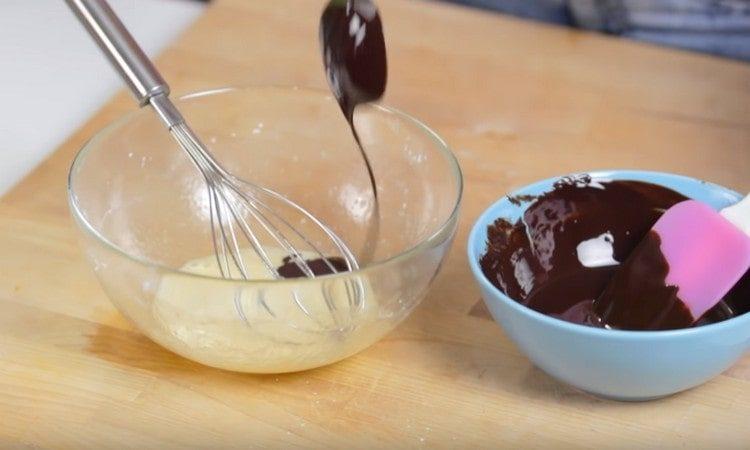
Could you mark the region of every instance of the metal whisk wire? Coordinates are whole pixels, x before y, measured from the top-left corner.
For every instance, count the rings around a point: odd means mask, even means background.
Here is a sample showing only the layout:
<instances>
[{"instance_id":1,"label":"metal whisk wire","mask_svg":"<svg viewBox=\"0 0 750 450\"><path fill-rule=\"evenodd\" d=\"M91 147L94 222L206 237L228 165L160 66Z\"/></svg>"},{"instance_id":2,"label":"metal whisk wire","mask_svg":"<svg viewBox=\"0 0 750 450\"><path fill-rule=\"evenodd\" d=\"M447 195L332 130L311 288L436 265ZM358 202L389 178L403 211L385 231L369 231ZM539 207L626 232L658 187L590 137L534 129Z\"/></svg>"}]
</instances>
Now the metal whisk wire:
<instances>
[{"instance_id":1,"label":"metal whisk wire","mask_svg":"<svg viewBox=\"0 0 750 450\"><path fill-rule=\"evenodd\" d=\"M290 201L274 191L241 181L226 171L211 155L187 124L183 123L171 128L171 132L180 145L189 155L202 174L207 185L211 220L212 234L218 264L223 277L231 279L234 266L244 280L251 278L243 261L235 227L244 235L260 258L263 264L276 280L282 277L265 250L257 234L248 223L242 212L248 213L276 243L290 255L292 261L305 276L314 278L315 274L300 251L290 241L274 222L278 222L293 233L306 244L313 256L321 260L333 274L339 272L319 247L262 200L262 196L271 197L283 202L317 226L333 243L345 262L349 271L358 269L358 265L355 257L341 239L325 224L302 207Z\"/></svg>"},{"instance_id":2,"label":"metal whisk wire","mask_svg":"<svg viewBox=\"0 0 750 450\"><path fill-rule=\"evenodd\" d=\"M211 231L217 264L223 277L230 279L237 270L243 279L250 279L238 242L235 225L251 245L265 267L275 279L280 279L281 275L264 249L260 239L245 218L243 212L248 213L276 243L290 255L292 261L306 277L314 278L315 274L303 255L274 224L274 220L290 230L305 243L314 256L322 260L332 273L339 272L319 248L295 227L262 200L261 196L267 196L284 202L318 227L336 246L350 271L358 268L356 258L338 236L312 214L274 191L239 180L224 169L211 155L188 125L183 123L175 126L170 130L180 145L189 155L205 179L208 194ZM349 308L355 310L362 306L362 287L359 283L347 282L345 288ZM322 296L333 316L338 328L346 323L338 317L336 305L330 293L324 291ZM293 301L308 318L319 324L320 320L311 313L297 293L292 293ZM234 299L236 309L241 318L247 323L240 292ZM268 314L274 315L264 297L259 301Z\"/></svg>"},{"instance_id":3,"label":"metal whisk wire","mask_svg":"<svg viewBox=\"0 0 750 450\"><path fill-rule=\"evenodd\" d=\"M220 273L225 278L253 279L242 254L241 237L245 239L273 278L280 279L281 275L265 248L259 234L260 230L288 255L304 276L314 278L315 274L305 258L312 256L321 260L332 274L339 272L329 258L339 255L345 262L347 270L352 271L359 268L356 258L343 241L325 224L301 206L276 192L241 180L223 168L186 122L182 115L169 98L169 86L105 0L65 0L129 87L142 107L150 104L180 146L189 156L204 178L207 191L213 247ZM306 236L286 217L280 213L280 209L294 213L304 221L309 221L329 242L337 255L324 253L323 249ZM363 287L360 281L349 281L344 284L349 308L361 308L363 304ZM324 300L336 323L340 325L336 304L324 288ZM294 301L306 316L319 323L300 299L298 293L293 293ZM239 293L234 299L238 314L247 322ZM273 316L273 311L261 297L261 305ZM272 207L271 203L281 205L281 209ZM255 230L249 221L259 224Z\"/></svg>"}]
</instances>

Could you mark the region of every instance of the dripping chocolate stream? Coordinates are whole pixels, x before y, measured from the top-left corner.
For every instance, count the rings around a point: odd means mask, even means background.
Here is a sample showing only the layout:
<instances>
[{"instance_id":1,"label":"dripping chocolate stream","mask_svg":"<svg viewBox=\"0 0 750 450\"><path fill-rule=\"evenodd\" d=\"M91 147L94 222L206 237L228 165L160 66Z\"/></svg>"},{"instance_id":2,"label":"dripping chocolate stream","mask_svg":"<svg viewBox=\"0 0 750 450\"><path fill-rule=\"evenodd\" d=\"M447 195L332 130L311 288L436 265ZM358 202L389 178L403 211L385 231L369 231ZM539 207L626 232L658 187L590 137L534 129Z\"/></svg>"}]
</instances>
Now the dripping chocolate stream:
<instances>
[{"instance_id":1,"label":"dripping chocolate stream","mask_svg":"<svg viewBox=\"0 0 750 450\"><path fill-rule=\"evenodd\" d=\"M373 210L360 260L364 262L371 260L375 252L380 232L380 211L377 185L372 165L354 124L354 111L358 105L379 100L385 92L387 77L386 51L381 21L376 5L370 0L331 0L321 15L319 35L327 82L339 105L348 123L361 155L365 163L373 195Z\"/></svg>"},{"instance_id":2,"label":"dripping chocolate stream","mask_svg":"<svg viewBox=\"0 0 750 450\"><path fill-rule=\"evenodd\" d=\"M363 147L358 133L354 125L354 111L358 105L379 100L385 91L387 75L386 51L381 20L376 6L369 0L332 0L323 11L320 24L320 38L327 81L350 127L355 140L366 165L376 204L378 195L374 173L369 159Z\"/></svg>"}]
</instances>

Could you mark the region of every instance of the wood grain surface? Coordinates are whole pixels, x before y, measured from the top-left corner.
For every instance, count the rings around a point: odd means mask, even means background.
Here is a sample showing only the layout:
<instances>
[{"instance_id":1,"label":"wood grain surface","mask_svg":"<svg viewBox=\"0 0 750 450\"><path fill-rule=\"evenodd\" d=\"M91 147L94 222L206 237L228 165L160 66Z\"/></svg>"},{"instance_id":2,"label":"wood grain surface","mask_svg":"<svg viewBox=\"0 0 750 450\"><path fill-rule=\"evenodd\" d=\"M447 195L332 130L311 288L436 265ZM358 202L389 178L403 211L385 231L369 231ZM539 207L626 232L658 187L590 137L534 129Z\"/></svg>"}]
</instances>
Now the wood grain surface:
<instances>
[{"instance_id":1,"label":"wood grain surface","mask_svg":"<svg viewBox=\"0 0 750 450\"><path fill-rule=\"evenodd\" d=\"M750 445L750 355L721 376L698 388L658 401L636 404L611 402L591 397L558 383L531 365L483 310L464 257L467 230L486 205L513 188L552 175L606 168L643 168L676 172L708 179L744 192L750 189L750 65L526 22L444 4L415 0L379 0L389 48L390 80L386 102L418 117L442 134L457 154L467 179L459 236L429 296L405 323L375 346L343 362L318 370L279 376L257 376L220 371L195 364L158 347L129 325L107 300L77 244L66 203L66 173L74 153L95 131L135 105L125 93L118 94L30 175L0 200L0 447L90 448L253 447L383 448L406 447L625 447L740 447ZM323 0L215 0L203 16L157 60L176 93L225 85L252 84L289 84L325 87L317 40L317 22Z\"/></svg>"}]
</instances>

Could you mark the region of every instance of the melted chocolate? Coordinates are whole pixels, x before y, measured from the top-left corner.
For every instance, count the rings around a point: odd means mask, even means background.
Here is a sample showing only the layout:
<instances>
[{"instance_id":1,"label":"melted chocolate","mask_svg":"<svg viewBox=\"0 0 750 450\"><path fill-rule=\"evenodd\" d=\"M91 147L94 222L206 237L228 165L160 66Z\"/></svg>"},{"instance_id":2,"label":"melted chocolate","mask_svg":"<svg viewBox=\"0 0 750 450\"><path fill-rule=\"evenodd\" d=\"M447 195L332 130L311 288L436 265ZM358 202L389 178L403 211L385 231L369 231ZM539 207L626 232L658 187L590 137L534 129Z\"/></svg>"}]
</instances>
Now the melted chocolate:
<instances>
[{"instance_id":1,"label":"melted chocolate","mask_svg":"<svg viewBox=\"0 0 750 450\"><path fill-rule=\"evenodd\" d=\"M513 204L517 206L519 206L523 203L529 202L535 200L537 196L529 195L515 195L513 196L507 196L507 199Z\"/></svg>"},{"instance_id":2,"label":"melted chocolate","mask_svg":"<svg viewBox=\"0 0 750 450\"><path fill-rule=\"evenodd\" d=\"M322 13L320 25L320 38L326 75L329 85L341 108L348 122L365 162L376 199L377 191L373 171L368 157L362 146L353 122L354 111L357 105L380 99L385 91L387 76L386 51L381 20L376 7L370 0L332 0Z\"/></svg>"},{"instance_id":3,"label":"melted chocolate","mask_svg":"<svg viewBox=\"0 0 750 450\"><path fill-rule=\"evenodd\" d=\"M620 266L602 294L594 303L593 310L602 322L614 328L637 330L655 330L674 329L690 327L695 320L685 304L678 296L678 287L665 284L669 270L669 265L660 249L661 239L656 231L650 230L624 263Z\"/></svg>"},{"instance_id":4,"label":"melted chocolate","mask_svg":"<svg viewBox=\"0 0 750 450\"><path fill-rule=\"evenodd\" d=\"M593 309L594 300L600 296L620 266L643 239L663 212L674 204L687 199L683 195L664 187L637 181L609 181L593 180L587 176L561 179L551 191L537 197L529 206L521 219L514 223L501 218L488 227L488 248L480 261L482 271L489 281L516 301L542 313L568 321L593 326L603 326ZM747 276L715 307L704 315L695 325L717 322L750 310L750 283ZM599 241L611 247L611 263L601 262L584 266L579 257L579 243ZM518 201L530 201L527 197Z\"/></svg>"},{"instance_id":5,"label":"melted chocolate","mask_svg":"<svg viewBox=\"0 0 750 450\"><path fill-rule=\"evenodd\" d=\"M326 262L326 260L336 269L336 272L344 272L348 271L348 267L344 259L339 257L330 257L325 260L323 258L311 259L305 260L305 261L316 276L326 275L334 273ZM301 278L306 276L304 273L294 261L290 255L282 260L283 264L277 268L279 275L284 278Z\"/></svg>"}]
</instances>

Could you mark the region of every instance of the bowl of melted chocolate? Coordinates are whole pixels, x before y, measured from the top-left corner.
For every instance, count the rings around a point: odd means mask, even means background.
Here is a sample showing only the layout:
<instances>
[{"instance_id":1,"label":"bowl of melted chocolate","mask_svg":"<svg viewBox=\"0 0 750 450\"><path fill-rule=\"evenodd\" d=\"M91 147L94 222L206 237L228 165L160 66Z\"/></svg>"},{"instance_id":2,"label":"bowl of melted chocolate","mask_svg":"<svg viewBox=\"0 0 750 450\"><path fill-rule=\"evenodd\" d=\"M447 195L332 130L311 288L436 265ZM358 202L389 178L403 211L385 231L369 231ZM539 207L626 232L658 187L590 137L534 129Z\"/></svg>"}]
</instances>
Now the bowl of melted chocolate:
<instances>
[{"instance_id":1,"label":"bowl of melted chocolate","mask_svg":"<svg viewBox=\"0 0 750 450\"><path fill-rule=\"evenodd\" d=\"M633 330L613 329L602 324L595 301L605 289L621 264L644 237L667 208L690 197L720 209L736 202L742 197L734 191L695 179L671 174L639 171L607 171L545 180L528 186L499 200L486 211L475 224L469 239L469 261L489 310L509 336L536 365L562 381L598 395L625 400L640 400L664 396L701 384L731 366L750 346L750 274L746 274L720 303L693 324L682 323L677 316L672 320L662 320L660 328ZM652 273L654 287L663 285L667 267L657 257L642 269ZM653 309L661 308L670 315L670 306L654 300L645 303L647 307L628 314L654 315ZM642 292L655 292L648 285Z\"/></svg>"}]
</instances>

